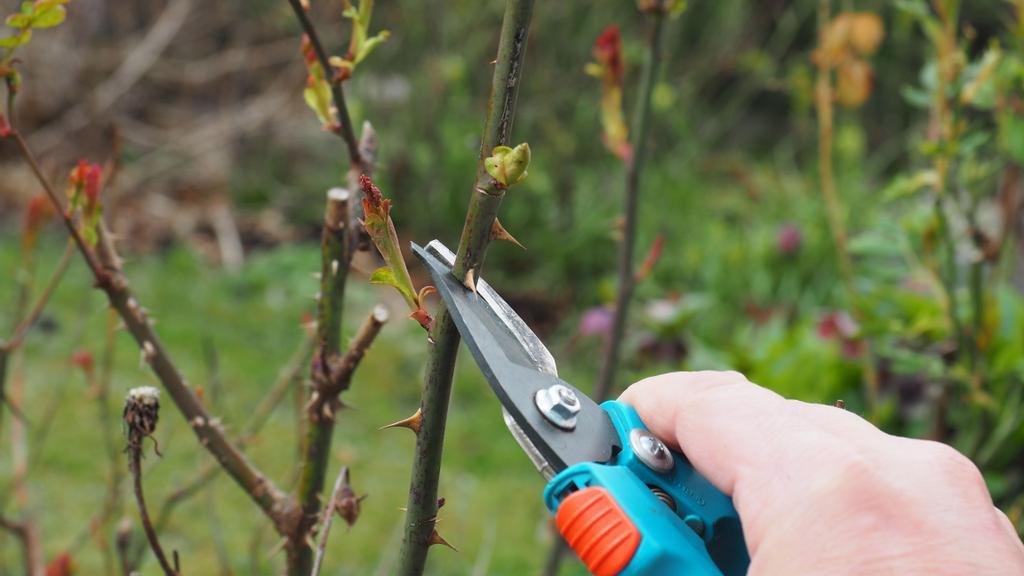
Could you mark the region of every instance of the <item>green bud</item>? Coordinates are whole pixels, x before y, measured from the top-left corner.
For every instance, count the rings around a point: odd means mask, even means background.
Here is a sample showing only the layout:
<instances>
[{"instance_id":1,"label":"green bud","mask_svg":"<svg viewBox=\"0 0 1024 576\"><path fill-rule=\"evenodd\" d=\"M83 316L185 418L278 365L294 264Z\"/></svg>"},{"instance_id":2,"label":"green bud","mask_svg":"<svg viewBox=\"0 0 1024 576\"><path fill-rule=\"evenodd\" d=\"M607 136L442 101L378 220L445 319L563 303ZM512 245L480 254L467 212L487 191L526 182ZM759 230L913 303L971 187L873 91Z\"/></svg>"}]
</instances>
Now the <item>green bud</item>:
<instances>
[{"instance_id":1,"label":"green bud","mask_svg":"<svg viewBox=\"0 0 1024 576\"><path fill-rule=\"evenodd\" d=\"M487 171L501 186L506 187L519 183L526 178L531 157L531 153L528 143L523 143L513 148L506 146L499 146L494 149L491 156L485 160L485 167Z\"/></svg>"},{"instance_id":2,"label":"green bud","mask_svg":"<svg viewBox=\"0 0 1024 576\"><path fill-rule=\"evenodd\" d=\"M666 14L675 17L682 13L685 9L687 5L685 0L637 0L638 8L643 12Z\"/></svg>"}]
</instances>

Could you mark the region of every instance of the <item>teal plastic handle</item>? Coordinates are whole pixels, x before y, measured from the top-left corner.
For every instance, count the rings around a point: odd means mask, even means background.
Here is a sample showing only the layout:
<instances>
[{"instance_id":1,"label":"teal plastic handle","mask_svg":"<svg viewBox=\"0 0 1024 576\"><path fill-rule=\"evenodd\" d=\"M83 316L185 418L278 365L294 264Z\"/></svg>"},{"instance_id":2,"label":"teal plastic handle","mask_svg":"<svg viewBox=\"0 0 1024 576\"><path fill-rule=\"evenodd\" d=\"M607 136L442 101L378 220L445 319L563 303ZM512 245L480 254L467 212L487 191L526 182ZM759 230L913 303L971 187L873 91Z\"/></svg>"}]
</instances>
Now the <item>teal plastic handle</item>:
<instances>
[{"instance_id":1,"label":"teal plastic handle","mask_svg":"<svg viewBox=\"0 0 1024 576\"><path fill-rule=\"evenodd\" d=\"M674 463L669 471L658 472L644 464L630 446L630 434L635 429L647 430L632 406L610 400L600 406L609 414L621 440L622 449L609 464L583 463L568 467L550 481L544 493L545 504L552 513L557 515L560 504L575 491L594 486L605 488L640 533L640 541L629 563L619 572L619 576L721 575L732 576L745 574L749 566L749 556L745 543L739 517L730 499L697 473L684 456L671 451Z\"/></svg>"}]
</instances>

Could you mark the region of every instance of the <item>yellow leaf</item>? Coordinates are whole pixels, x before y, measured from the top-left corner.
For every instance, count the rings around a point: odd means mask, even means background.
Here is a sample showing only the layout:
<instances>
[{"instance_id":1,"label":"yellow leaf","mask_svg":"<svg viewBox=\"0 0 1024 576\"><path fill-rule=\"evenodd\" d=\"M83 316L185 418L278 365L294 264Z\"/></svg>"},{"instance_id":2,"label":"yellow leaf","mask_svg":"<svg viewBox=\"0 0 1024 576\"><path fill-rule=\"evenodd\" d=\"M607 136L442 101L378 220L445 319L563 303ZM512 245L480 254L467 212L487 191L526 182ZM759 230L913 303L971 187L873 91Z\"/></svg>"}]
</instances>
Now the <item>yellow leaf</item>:
<instances>
[{"instance_id":1,"label":"yellow leaf","mask_svg":"<svg viewBox=\"0 0 1024 576\"><path fill-rule=\"evenodd\" d=\"M838 103L847 108L858 108L866 102L871 93L873 82L873 74L870 66L867 62L857 59L851 59L844 62L837 71L837 87L836 91Z\"/></svg>"},{"instance_id":2,"label":"yellow leaf","mask_svg":"<svg viewBox=\"0 0 1024 576\"><path fill-rule=\"evenodd\" d=\"M870 55L877 50L884 36L884 26L882 20L878 15L868 12L850 14L849 37L850 43L854 49L862 55Z\"/></svg>"}]
</instances>

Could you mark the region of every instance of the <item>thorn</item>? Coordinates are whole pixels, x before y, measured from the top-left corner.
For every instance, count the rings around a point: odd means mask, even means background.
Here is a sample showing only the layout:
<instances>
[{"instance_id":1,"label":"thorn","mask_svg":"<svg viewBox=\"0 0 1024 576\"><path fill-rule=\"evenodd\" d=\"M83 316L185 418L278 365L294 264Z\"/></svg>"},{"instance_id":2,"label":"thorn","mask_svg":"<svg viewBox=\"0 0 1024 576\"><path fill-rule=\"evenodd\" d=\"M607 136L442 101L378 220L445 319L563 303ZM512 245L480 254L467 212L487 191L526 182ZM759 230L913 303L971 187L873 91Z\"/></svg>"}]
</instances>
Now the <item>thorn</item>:
<instances>
[{"instance_id":1,"label":"thorn","mask_svg":"<svg viewBox=\"0 0 1024 576\"><path fill-rule=\"evenodd\" d=\"M337 276L339 268L339 261L335 259L336 260L332 260L331 265L331 273L332 277Z\"/></svg>"},{"instance_id":2,"label":"thorn","mask_svg":"<svg viewBox=\"0 0 1024 576\"><path fill-rule=\"evenodd\" d=\"M422 417L421 410L417 408L417 411L411 416L407 418L379 428L378 430L382 430L391 428L404 427L409 429L418 434L421 426Z\"/></svg>"},{"instance_id":3,"label":"thorn","mask_svg":"<svg viewBox=\"0 0 1024 576\"><path fill-rule=\"evenodd\" d=\"M845 402L843 399L839 399L835 401L834 406L840 409L846 410Z\"/></svg>"},{"instance_id":4,"label":"thorn","mask_svg":"<svg viewBox=\"0 0 1024 576\"><path fill-rule=\"evenodd\" d=\"M142 347L140 351L140 365L144 363L148 364L152 363L156 353L155 348L151 342L147 340L148 341L144 341Z\"/></svg>"},{"instance_id":5,"label":"thorn","mask_svg":"<svg viewBox=\"0 0 1024 576\"><path fill-rule=\"evenodd\" d=\"M475 284L474 271L471 269L467 271L467 272L462 282L464 286L475 294L476 294L476 288Z\"/></svg>"},{"instance_id":6,"label":"thorn","mask_svg":"<svg viewBox=\"0 0 1024 576\"><path fill-rule=\"evenodd\" d=\"M495 219L492 225L491 232L491 238L494 240L501 240L508 241L514 244L524 250L527 248L521 243L505 229L498 219Z\"/></svg>"},{"instance_id":7,"label":"thorn","mask_svg":"<svg viewBox=\"0 0 1024 576\"><path fill-rule=\"evenodd\" d=\"M438 499L437 497L437 509L439 510L445 505L446 501L447 500L443 497L439 497Z\"/></svg>"},{"instance_id":8,"label":"thorn","mask_svg":"<svg viewBox=\"0 0 1024 576\"><path fill-rule=\"evenodd\" d=\"M439 544L447 547L457 552L457 549L448 542L440 535L436 529L434 529L431 534L428 544L432 546Z\"/></svg>"}]
</instances>

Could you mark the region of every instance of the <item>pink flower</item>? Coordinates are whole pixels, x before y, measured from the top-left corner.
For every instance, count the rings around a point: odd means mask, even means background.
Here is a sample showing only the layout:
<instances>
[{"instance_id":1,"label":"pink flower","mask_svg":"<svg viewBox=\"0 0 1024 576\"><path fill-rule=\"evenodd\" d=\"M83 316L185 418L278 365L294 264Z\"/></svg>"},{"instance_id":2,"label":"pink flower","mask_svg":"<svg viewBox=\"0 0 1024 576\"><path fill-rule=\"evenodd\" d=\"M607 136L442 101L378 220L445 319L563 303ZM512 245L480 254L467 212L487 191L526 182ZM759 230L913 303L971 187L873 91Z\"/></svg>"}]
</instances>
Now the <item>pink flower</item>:
<instances>
[{"instance_id":1,"label":"pink flower","mask_svg":"<svg viewBox=\"0 0 1024 576\"><path fill-rule=\"evenodd\" d=\"M611 332L613 320L613 315L611 310L604 306L599 306L588 309L583 315L580 320L577 331L580 336L599 336L606 337Z\"/></svg>"},{"instance_id":2,"label":"pink flower","mask_svg":"<svg viewBox=\"0 0 1024 576\"><path fill-rule=\"evenodd\" d=\"M776 236L776 244L778 252L783 255L788 256L794 255L800 250L803 240L802 233L796 225L792 224L786 224L779 229Z\"/></svg>"},{"instance_id":3,"label":"pink flower","mask_svg":"<svg viewBox=\"0 0 1024 576\"><path fill-rule=\"evenodd\" d=\"M835 340L839 342L844 357L851 359L860 356L864 349L864 343L860 335L860 325L847 313L842 311L826 313L818 322L817 329L819 336L826 340Z\"/></svg>"}]
</instances>

